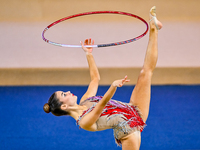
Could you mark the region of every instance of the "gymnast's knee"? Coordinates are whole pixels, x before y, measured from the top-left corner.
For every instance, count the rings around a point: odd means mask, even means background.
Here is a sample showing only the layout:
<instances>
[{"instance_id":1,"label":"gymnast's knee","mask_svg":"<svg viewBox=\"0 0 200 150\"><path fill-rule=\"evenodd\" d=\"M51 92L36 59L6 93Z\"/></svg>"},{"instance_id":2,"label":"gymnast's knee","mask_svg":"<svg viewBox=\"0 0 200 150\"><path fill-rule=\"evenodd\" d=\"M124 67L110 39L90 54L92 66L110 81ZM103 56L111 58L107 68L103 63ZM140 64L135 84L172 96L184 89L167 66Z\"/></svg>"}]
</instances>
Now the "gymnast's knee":
<instances>
[{"instance_id":1,"label":"gymnast's knee","mask_svg":"<svg viewBox=\"0 0 200 150\"><path fill-rule=\"evenodd\" d=\"M149 78L150 77L151 78L153 74L153 70L146 68L142 68L139 75L140 79L141 77L146 78L146 77Z\"/></svg>"}]
</instances>

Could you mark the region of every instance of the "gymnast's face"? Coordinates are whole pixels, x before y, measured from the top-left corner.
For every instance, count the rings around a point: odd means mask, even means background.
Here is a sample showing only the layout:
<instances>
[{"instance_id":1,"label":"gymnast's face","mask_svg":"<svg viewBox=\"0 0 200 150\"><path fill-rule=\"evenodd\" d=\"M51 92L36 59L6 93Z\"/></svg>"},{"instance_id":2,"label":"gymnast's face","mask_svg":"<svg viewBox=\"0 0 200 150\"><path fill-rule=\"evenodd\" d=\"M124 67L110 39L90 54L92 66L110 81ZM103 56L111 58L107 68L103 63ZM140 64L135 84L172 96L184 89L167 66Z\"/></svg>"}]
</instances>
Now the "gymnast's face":
<instances>
[{"instance_id":1,"label":"gymnast's face","mask_svg":"<svg viewBox=\"0 0 200 150\"><path fill-rule=\"evenodd\" d=\"M68 92L58 91L56 93L57 97L59 100L60 101L64 103L62 104L66 104L68 106L73 106L77 104L77 96L76 96L69 91Z\"/></svg>"}]
</instances>

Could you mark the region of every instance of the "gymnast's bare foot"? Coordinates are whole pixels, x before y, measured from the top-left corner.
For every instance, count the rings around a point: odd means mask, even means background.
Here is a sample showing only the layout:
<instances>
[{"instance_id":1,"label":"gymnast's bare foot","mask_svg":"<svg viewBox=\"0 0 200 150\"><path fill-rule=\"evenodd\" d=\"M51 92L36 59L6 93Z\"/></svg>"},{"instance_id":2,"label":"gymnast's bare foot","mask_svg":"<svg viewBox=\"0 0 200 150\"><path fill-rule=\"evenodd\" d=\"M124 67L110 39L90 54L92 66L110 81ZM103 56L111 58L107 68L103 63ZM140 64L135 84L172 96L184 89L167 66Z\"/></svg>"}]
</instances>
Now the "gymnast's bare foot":
<instances>
[{"instance_id":1,"label":"gymnast's bare foot","mask_svg":"<svg viewBox=\"0 0 200 150\"><path fill-rule=\"evenodd\" d=\"M156 27L157 30L160 30L162 27L163 26L161 22L157 20L156 15L156 6L153 6L150 10L150 21L149 21L151 28Z\"/></svg>"}]
</instances>

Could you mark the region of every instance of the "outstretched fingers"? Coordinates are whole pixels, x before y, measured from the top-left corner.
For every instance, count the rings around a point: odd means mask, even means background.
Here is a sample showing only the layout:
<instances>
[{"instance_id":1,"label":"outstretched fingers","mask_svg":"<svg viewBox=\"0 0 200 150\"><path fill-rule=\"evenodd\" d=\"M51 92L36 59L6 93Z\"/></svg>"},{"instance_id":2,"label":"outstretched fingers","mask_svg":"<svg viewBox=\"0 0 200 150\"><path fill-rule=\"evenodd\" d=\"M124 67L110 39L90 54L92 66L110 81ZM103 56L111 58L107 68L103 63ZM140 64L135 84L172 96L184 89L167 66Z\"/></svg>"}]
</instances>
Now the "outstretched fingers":
<instances>
[{"instance_id":1,"label":"outstretched fingers","mask_svg":"<svg viewBox=\"0 0 200 150\"><path fill-rule=\"evenodd\" d=\"M85 52L87 52L91 53L93 49L92 47L84 47L87 46L94 45L94 40L91 40L91 38L89 39L87 39L84 41L84 45L82 41L80 41L82 48Z\"/></svg>"},{"instance_id":2,"label":"outstretched fingers","mask_svg":"<svg viewBox=\"0 0 200 150\"><path fill-rule=\"evenodd\" d=\"M87 39L84 41L84 45L94 45L94 40L90 40L92 39L91 38ZM81 41L81 43L82 43L82 42Z\"/></svg>"},{"instance_id":3,"label":"outstretched fingers","mask_svg":"<svg viewBox=\"0 0 200 150\"><path fill-rule=\"evenodd\" d=\"M128 80L126 75L124 78L119 80L115 80L113 83L113 86L117 87L121 87L125 84L124 83L131 81L129 79Z\"/></svg>"},{"instance_id":4,"label":"outstretched fingers","mask_svg":"<svg viewBox=\"0 0 200 150\"><path fill-rule=\"evenodd\" d=\"M123 78L121 84L118 85L121 87L125 84L124 83L131 81L129 80L131 79L127 79L127 74L124 79Z\"/></svg>"}]
</instances>

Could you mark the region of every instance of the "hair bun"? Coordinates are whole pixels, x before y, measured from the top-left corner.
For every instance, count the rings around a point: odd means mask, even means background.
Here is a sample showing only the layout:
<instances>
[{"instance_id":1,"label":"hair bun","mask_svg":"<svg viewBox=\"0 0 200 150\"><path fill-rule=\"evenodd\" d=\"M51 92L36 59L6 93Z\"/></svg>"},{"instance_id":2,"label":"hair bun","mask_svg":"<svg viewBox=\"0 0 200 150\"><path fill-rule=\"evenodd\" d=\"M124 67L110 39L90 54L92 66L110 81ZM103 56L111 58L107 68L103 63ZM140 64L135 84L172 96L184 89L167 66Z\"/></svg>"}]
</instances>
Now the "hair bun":
<instances>
[{"instance_id":1,"label":"hair bun","mask_svg":"<svg viewBox=\"0 0 200 150\"><path fill-rule=\"evenodd\" d=\"M43 106L43 110L47 113L51 112L50 111L50 107L48 103L47 103Z\"/></svg>"}]
</instances>

